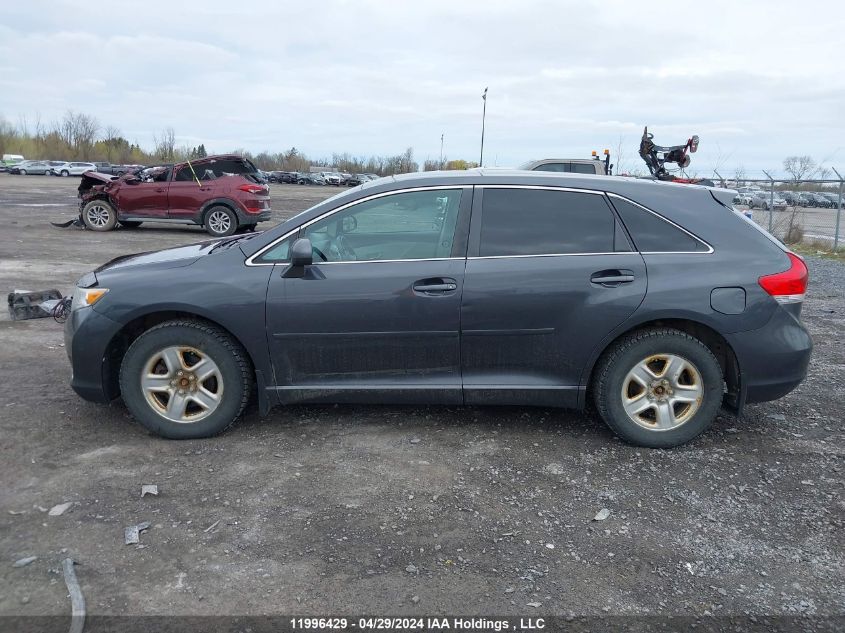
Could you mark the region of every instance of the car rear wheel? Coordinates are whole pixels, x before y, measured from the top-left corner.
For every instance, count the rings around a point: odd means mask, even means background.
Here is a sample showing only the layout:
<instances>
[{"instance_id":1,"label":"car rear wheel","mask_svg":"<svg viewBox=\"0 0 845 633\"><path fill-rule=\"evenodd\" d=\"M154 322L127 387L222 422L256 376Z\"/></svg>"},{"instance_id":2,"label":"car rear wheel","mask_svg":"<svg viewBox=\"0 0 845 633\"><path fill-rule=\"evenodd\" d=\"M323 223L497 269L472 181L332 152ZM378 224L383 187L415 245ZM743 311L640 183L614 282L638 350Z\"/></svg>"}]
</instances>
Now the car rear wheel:
<instances>
[{"instance_id":1,"label":"car rear wheel","mask_svg":"<svg viewBox=\"0 0 845 633\"><path fill-rule=\"evenodd\" d=\"M88 203L83 207L82 214L82 218L83 222L88 229L95 231L108 231L114 229L117 222L117 214L111 205L107 202L100 200L95 200Z\"/></svg>"},{"instance_id":2,"label":"car rear wheel","mask_svg":"<svg viewBox=\"0 0 845 633\"><path fill-rule=\"evenodd\" d=\"M220 206L214 206L207 212L204 223L206 231L211 235L217 237L223 237L231 235L238 229L238 222L236 214L226 207Z\"/></svg>"},{"instance_id":3,"label":"car rear wheel","mask_svg":"<svg viewBox=\"0 0 845 633\"><path fill-rule=\"evenodd\" d=\"M175 439L193 439L213 436L229 428L242 413L252 392L252 373L246 352L230 335L213 325L197 321L182 320L163 323L148 330L133 342L123 359L120 371L121 394L130 412L145 428L163 437Z\"/></svg>"},{"instance_id":4,"label":"car rear wheel","mask_svg":"<svg viewBox=\"0 0 845 633\"><path fill-rule=\"evenodd\" d=\"M69 175L69 171L67 170L62 170L61 172L61 176L64 177L68 177Z\"/></svg>"},{"instance_id":5,"label":"car rear wheel","mask_svg":"<svg viewBox=\"0 0 845 633\"><path fill-rule=\"evenodd\" d=\"M27 175L27 171L26 169L22 169L19 171L20 175Z\"/></svg>"},{"instance_id":6,"label":"car rear wheel","mask_svg":"<svg viewBox=\"0 0 845 633\"><path fill-rule=\"evenodd\" d=\"M699 340L679 330L662 328L637 331L623 338L604 353L597 366L593 391L595 403L602 418L621 438L635 445L656 448L673 447L692 440L710 427L721 404L723 392L723 378L720 365L709 349Z\"/></svg>"}]
</instances>

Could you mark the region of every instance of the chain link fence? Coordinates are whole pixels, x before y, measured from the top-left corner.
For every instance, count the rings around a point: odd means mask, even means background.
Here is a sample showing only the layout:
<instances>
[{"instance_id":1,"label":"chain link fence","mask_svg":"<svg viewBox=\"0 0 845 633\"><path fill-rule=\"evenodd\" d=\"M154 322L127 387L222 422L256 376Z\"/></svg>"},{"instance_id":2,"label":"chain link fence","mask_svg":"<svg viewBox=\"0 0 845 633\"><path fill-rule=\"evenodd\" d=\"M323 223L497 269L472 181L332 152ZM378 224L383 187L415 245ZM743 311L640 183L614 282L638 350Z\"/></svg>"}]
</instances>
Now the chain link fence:
<instances>
[{"instance_id":1,"label":"chain link fence","mask_svg":"<svg viewBox=\"0 0 845 633\"><path fill-rule=\"evenodd\" d=\"M840 178L836 179L779 180L770 178L764 179L723 180L716 185L734 189L738 192L733 205L786 244L806 244L822 250L834 251L843 247L845 227L842 218L845 201L844 181Z\"/></svg>"}]
</instances>

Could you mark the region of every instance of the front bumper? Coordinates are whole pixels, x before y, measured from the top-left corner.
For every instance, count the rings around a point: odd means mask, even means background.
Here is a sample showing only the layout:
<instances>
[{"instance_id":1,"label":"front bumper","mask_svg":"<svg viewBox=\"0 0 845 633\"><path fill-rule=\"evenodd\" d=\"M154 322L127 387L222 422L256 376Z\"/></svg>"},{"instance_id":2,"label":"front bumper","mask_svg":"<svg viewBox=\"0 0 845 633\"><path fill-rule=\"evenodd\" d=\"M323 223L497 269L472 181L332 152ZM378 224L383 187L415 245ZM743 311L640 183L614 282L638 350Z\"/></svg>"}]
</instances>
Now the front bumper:
<instances>
[{"instance_id":1,"label":"front bumper","mask_svg":"<svg viewBox=\"0 0 845 633\"><path fill-rule=\"evenodd\" d=\"M65 346L72 369L71 387L78 395L87 400L95 402L109 402L120 394L117 379L118 374L114 365L116 361L109 356L110 343L120 331L121 325L97 312L91 307L84 307L71 313L65 324L64 333Z\"/></svg>"},{"instance_id":2,"label":"front bumper","mask_svg":"<svg viewBox=\"0 0 845 633\"><path fill-rule=\"evenodd\" d=\"M767 324L759 329L725 335L735 353L739 366L743 403L763 402L781 398L797 387L805 379L813 347L812 339L800 320L784 308L778 308Z\"/></svg>"}]
</instances>

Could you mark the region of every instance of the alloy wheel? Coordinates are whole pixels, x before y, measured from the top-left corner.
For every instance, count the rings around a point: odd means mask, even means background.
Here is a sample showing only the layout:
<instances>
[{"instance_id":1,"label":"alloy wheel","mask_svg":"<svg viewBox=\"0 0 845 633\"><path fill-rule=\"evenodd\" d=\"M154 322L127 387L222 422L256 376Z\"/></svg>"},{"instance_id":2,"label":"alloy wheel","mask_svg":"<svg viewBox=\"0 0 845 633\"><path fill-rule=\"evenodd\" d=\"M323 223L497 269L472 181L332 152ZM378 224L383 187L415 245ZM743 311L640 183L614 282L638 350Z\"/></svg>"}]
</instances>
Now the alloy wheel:
<instances>
[{"instance_id":1,"label":"alloy wheel","mask_svg":"<svg viewBox=\"0 0 845 633\"><path fill-rule=\"evenodd\" d=\"M624 410L630 419L639 426L654 431L666 431L677 428L691 419L699 409L703 400L704 388L700 372L693 363L683 357L671 354L654 354L639 362L628 372L623 381L621 395Z\"/></svg>"},{"instance_id":2,"label":"alloy wheel","mask_svg":"<svg viewBox=\"0 0 845 633\"><path fill-rule=\"evenodd\" d=\"M91 225L99 228L103 228L107 226L110 218L110 213L109 209L101 205L93 205L86 211L86 217Z\"/></svg>"},{"instance_id":3,"label":"alloy wheel","mask_svg":"<svg viewBox=\"0 0 845 633\"><path fill-rule=\"evenodd\" d=\"M226 233L231 227L231 219L228 213L223 211L214 211L209 216L207 221L210 228L216 233Z\"/></svg>"},{"instance_id":4,"label":"alloy wheel","mask_svg":"<svg viewBox=\"0 0 845 633\"><path fill-rule=\"evenodd\" d=\"M169 346L153 354L145 364L141 379L142 392L150 406L161 416L174 422L183 423L197 422L211 415L219 406L222 400L223 390L222 374L217 364L205 353L195 348L180 346Z\"/></svg>"}]
</instances>

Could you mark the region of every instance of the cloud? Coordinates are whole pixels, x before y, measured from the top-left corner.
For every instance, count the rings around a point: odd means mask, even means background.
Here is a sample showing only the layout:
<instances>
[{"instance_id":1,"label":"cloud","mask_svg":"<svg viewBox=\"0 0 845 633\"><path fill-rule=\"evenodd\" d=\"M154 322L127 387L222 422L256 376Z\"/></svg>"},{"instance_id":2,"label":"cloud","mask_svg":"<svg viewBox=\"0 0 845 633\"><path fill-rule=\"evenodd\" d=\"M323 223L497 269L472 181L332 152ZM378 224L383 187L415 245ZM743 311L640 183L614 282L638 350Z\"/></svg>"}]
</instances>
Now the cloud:
<instances>
[{"instance_id":1,"label":"cloud","mask_svg":"<svg viewBox=\"0 0 845 633\"><path fill-rule=\"evenodd\" d=\"M90 113L147 146L164 127L173 126L181 143L204 143L214 151L298 148L315 157L348 150L356 154L395 153L414 146L417 159L438 156L443 133L448 157L477 157L484 86L489 86L485 155L501 166L545 156L588 156L591 150L622 145L634 157L643 125L648 124L661 144L674 144L697 132L702 146L692 165L704 172L730 155L728 167L741 164L748 170L777 167L787 154L808 153L820 159L835 153L845 130L845 81L839 68L843 8L839 3L808 1L780 12L777 1L715 2L660 7L614 0L592 3L547 0L407 3L375 0L327 0L316 5L246 5L217 0L186 4L154 0L132 5L33 0L4 7L4 25L0 27L0 114L15 122L22 116L50 121L69 109Z\"/></svg>"}]
</instances>

